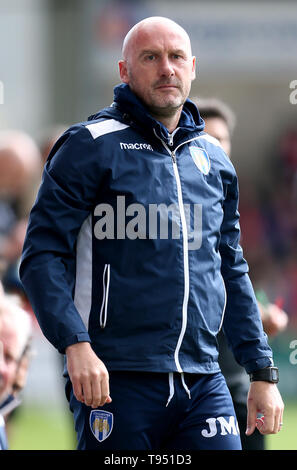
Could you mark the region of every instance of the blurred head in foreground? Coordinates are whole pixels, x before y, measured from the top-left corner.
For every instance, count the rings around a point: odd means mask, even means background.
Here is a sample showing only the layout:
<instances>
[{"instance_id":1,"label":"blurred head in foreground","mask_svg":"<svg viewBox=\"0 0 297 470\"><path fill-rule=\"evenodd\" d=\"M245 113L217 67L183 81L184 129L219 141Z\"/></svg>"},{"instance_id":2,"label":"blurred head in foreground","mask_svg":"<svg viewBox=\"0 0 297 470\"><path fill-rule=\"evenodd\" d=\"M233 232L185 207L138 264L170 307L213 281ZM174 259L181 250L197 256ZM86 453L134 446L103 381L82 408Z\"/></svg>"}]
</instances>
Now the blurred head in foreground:
<instances>
[{"instance_id":1,"label":"blurred head in foreground","mask_svg":"<svg viewBox=\"0 0 297 470\"><path fill-rule=\"evenodd\" d=\"M0 404L6 399L8 395L15 393L24 387L26 381L28 361L28 349L30 342L32 332L32 328L30 316L18 305L16 299L5 294L0 283Z\"/></svg>"}]
</instances>

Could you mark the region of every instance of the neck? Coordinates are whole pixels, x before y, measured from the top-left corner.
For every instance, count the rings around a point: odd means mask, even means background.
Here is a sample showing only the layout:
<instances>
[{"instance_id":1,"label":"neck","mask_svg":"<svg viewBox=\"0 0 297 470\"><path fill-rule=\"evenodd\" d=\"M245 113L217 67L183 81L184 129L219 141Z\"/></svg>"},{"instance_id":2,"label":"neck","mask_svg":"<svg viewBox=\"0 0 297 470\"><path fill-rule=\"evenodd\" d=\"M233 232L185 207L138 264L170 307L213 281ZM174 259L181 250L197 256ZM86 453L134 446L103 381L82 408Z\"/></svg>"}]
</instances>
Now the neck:
<instances>
[{"instance_id":1,"label":"neck","mask_svg":"<svg viewBox=\"0 0 297 470\"><path fill-rule=\"evenodd\" d=\"M156 114L151 113L152 117L160 122L168 129L169 133L172 133L177 127L179 122L182 109L179 109L174 115L168 116L164 116Z\"/></svg>"}]
</instances>

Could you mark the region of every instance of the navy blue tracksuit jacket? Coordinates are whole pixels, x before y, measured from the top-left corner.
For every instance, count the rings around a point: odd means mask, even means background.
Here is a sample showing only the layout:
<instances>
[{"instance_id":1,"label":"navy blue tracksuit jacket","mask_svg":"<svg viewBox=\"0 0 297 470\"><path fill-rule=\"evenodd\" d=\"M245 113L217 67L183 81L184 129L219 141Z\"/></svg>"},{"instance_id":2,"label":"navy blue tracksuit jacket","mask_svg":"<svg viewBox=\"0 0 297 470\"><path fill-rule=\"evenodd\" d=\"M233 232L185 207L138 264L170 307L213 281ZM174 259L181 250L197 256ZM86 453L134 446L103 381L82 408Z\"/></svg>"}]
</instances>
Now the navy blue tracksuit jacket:
<instances>
[{"instance_id":1,"label":"navy blue tracksuit jacket","mask_svg":"<svg viewBox=\"0 0 297 470\"><path fill-rule=\"evenodd\" d=\"M204 124L195 105L188 99L184 105L178 127L171 135L160 122L152 118L138 98L132 93L128 85L116 86L113 104L84 122L71 126L54 145L45 166L41 186L30 217L20 270L21 279L45 336L62 354L68 345L81 341L88 341L109 370L165 372L212 373L219 371L216 336L222 325L237 361L249 372L270 365L272 353L263 330L257 305L240 244L237 177L233 165L216 140L203 132Z\"/></svg>"}]
</instances>

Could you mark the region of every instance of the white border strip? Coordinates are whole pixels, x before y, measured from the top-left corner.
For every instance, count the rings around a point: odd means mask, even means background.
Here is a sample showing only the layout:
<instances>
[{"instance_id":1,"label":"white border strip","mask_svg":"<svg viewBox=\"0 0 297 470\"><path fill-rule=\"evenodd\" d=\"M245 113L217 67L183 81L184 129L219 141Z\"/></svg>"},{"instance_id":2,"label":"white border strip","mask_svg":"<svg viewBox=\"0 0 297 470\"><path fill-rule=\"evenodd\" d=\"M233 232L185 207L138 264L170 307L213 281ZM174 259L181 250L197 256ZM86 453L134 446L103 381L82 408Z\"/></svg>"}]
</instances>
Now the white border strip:
<instances>
[{"instance_id":1,"label":"white border strip","mask_svg":"<svg viewBox=\"0 0 297 470\"><path fill-rule=\"evenodd\" d=\"M76 262L76 278L74 298L74 303L83 321L86 328L88 329L88 325L92 302L92 215L90 214L86 219L82 225L77 239Z\"/></svg>"},{"instance_id":2,"label":"white border strip","mask_svg":"<svg viewBox=\"0 0 297 470\"><path fill-rule=\"evenodd\" d=\"M107 120L90 124L85 126L89 131L94 139L104 135L122 130L128 127L130 127L129 126L113 119L107 119Z\"/></svg>"}]
</instances>

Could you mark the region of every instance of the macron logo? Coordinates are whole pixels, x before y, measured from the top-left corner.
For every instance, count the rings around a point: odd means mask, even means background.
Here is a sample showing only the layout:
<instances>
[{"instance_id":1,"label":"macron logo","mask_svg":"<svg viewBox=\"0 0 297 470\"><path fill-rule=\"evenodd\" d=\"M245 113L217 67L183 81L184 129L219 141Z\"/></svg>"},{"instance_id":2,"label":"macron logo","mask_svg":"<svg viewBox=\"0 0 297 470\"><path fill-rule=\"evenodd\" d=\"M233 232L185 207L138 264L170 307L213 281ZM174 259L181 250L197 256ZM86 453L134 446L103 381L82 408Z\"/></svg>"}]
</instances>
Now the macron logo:
<instances>
[{"instance_id":1,"label":"macron logo","mask_svg":"<svg viewBox=\"0 0 297 470\"><path fill-rule=\"evenodd\" d=\"M123 150L129 149L136 150L148 150L153 151L153 149L151 145L150 144L140 143L122 143L121 141L120 146L120 148Z\"/></svg>"}]
</instances>

